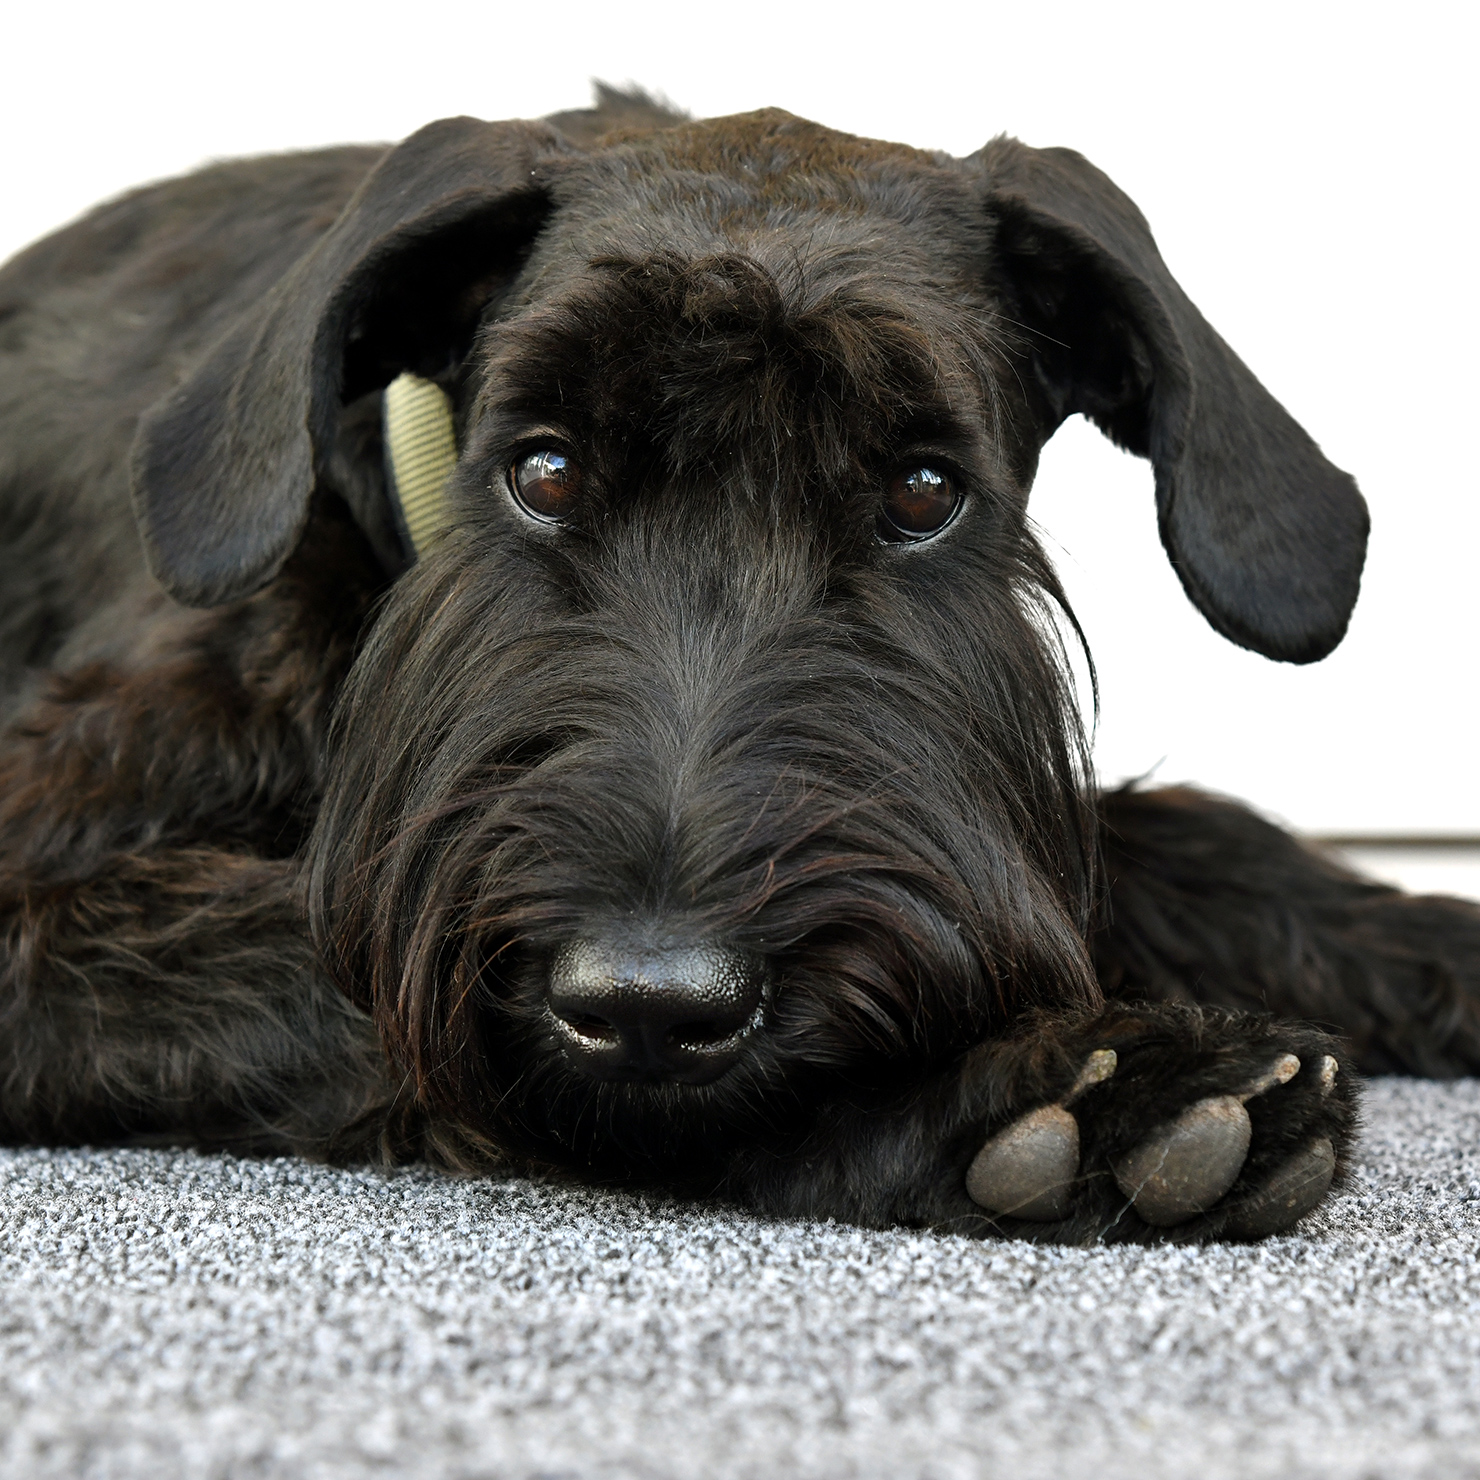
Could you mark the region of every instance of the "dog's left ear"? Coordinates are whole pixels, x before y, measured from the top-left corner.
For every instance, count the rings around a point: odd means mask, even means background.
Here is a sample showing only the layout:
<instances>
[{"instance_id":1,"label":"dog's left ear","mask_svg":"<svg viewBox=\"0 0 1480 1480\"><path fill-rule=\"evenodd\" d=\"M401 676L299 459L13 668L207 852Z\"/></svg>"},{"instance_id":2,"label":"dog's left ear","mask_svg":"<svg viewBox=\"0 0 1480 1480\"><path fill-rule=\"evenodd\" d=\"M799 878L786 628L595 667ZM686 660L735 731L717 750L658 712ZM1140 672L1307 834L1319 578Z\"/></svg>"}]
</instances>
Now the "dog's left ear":
<instances>
[{"instance_id":1,"label":"dog's left ear","mask_svg":"<svg viewBox=\"0 0 1480 1480\"><path fill-rule=\"evenodd\" d=\"M297 546L308 519L315 478L335 446L343 403L388 383L403 369L434 375L470 340L490 291L512 274L548 208L541 167L572 147L547 124L453 118L429 125L386 153L314 248L208 351L180 386L142 416L132 451L133 503L152 572L172 595L189 606L213 606L250 594L271 580Z\"/></svg>"},{"instance_id":2,"label":"dog's left ear","mask_svg":"<svg viewBox=\"0 0 1480 1480\"><path fill-rule=\"evenodd\" d=\"M1035 371L1055 422L1076 411L1086 414L1119 444L1153 462L1161 540L1190 598L1223 636L1270 657L1301 664L1323 658L1342 639L1356 600L1368 531L1367 508L1352 478L1333 466L1204 319L1171 276L1137 207L1106 176L1073 150L1031 148L1001 137L970 158L987 176L989 208L997 223L997 260L1029 336Z\"/></svg>"}]
</instances>

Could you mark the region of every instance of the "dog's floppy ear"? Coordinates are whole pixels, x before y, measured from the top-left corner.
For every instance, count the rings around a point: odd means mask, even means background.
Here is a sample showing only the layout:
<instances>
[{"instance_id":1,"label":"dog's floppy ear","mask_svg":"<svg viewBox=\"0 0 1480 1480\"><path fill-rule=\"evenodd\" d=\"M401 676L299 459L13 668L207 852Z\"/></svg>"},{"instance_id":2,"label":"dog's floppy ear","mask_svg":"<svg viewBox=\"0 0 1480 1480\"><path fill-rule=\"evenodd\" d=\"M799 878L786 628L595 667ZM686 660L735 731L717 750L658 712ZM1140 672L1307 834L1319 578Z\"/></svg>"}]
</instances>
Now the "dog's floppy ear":
<instances>
[{"instance_id":1,"label":"dog's floppy ear","mask_svg":"<svg viewBox=\"0 0 1480 1480\"><path fill-rule=\"evenodd\" d=\"M185 605L212 606L247 595L269 582L295 548L307 522L315 477L335 443L343 403L390 381L404 368L435 375L470 339L493 283L511 272L547 209L540 162L569 147L557 132L543 124L454 118L426 126L383 156L324 236L266 296L206 352L181 385L142 416L131 456L134 506L151 570L164 587Z\"/></svg>"},{"instance_id":2,"label":"dog's floppy ear","mask_svg":"<svg viewBox=\"0 0 1480 1480\"><path fill-rule=\"evenodd\" d=\"M971 158L985 170L1000 262L1032 345L1035 372L1056 418L1083 411L1118 443L1153 462L1161 539L1189 596L1216 629L1235 642L1276 659L1304 663L1324 657L1341 641L1357 596L1368 529L1367 510L1353 480L1332 464L1203 318L1170 274L1138 209L1105 175L1072 150L1031 148L1002 137Z\"/></svg>"}]
</instances>

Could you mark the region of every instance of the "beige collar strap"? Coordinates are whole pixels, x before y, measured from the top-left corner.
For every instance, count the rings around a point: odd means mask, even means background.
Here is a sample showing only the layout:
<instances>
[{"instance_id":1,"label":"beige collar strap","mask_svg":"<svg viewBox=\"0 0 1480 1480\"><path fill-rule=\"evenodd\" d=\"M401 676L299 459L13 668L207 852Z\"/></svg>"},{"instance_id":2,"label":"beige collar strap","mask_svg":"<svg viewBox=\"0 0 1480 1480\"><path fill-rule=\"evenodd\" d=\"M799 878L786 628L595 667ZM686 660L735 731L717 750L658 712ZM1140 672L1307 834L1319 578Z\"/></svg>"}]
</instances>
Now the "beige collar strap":
<instances>
[{"instance_id":1,"label":"beige collar strap","mask_svg":"<svg viewBox=\"0 0 1480 1480\"><path fill-rule=\"evenodd\" d=\"M455 427L450 399L437 383L405 371L386 387L383 398L383 432L388 490L414 554L419 558L447 523L445 489L458 457Z\"/></svg>"}]
</instances>

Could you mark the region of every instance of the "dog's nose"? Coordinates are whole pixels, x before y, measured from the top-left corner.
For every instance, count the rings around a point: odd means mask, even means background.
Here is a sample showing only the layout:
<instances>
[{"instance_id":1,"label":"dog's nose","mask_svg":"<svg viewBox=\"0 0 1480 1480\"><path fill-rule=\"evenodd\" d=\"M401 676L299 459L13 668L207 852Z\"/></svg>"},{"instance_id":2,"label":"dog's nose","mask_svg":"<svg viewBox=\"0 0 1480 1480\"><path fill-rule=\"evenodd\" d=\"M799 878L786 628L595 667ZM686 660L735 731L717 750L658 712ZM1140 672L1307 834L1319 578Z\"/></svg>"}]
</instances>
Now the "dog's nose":
<instances>
[{"instance_id":1,"label":"dog's nose","mask_svg":"<svg viewBox=\"0 0 1480 1480\"><path fill-rule=\"evenodd\" d=\"M558 950L551 964L547 1001L567 1058L592 1077L611 1079L666 1079L698 1084L716 1079L736 1061L761 1017L767 979L765 960L753 954L711 944L673 948L622 947L596 940L580 940Z\"/></svg>"}]
</instances>

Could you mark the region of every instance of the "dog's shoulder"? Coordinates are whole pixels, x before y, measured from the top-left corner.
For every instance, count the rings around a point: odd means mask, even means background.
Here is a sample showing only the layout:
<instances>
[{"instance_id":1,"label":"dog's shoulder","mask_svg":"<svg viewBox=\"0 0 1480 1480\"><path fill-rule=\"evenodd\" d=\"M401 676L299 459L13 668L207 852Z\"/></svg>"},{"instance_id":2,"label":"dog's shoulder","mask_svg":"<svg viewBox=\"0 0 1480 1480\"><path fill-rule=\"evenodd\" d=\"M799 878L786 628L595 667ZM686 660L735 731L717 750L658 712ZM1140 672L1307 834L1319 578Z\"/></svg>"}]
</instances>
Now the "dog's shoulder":
<instances>
[{"instance_id":1,"label":"dog's shoulder","mask_svg":"<svg viewBox=\"0 0 1480 1480\"><path fill-rule=\"evenodd\" d=\"M182 282L196 268L228 269L234 261L244 266L292 260L331 224L361 181L385 152L385 145L353 145L216 162L186 174L144 185L109 200L20 252L0 269L0 304L9 316L53 290L93 282L110 297L129 288L146 292Z\"/></svg>"},{"instance_id":2,"label":"dog's shoulder","mask_svg":"<svg viewBox=\"0 0 1480 1480\"><path fill-rule=\"evenodd\" d=\"M12 673L44 662L96 610L131 590L146 590L143 560L128 499L127 456L139 412L169 390L208 344L256 305L330 227L386 148L369 145L215 163L185 176L145 185L104 204L28 248L0 269L0 587L7 613L0 625L0 703Z\"/></svg>"}]
</instances>

